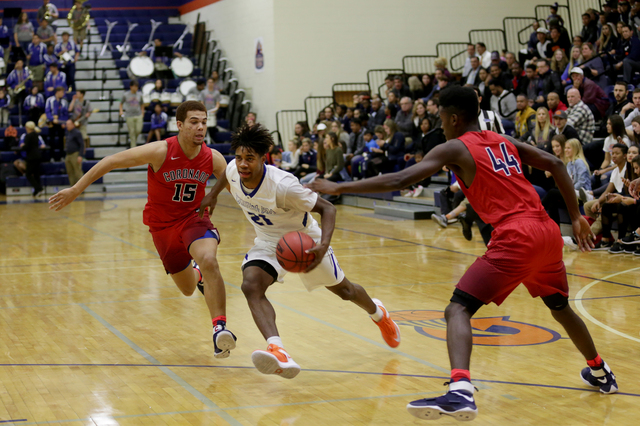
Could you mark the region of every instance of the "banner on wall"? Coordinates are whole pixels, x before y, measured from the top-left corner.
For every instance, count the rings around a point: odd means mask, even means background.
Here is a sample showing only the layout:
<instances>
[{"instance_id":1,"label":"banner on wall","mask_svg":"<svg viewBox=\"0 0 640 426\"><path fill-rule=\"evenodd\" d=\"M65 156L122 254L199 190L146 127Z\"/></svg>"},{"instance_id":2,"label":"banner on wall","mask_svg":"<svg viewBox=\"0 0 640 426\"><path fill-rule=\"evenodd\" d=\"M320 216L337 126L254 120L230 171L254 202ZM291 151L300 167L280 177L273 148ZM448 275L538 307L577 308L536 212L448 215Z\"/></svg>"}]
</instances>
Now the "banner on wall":
<instances>
[{"instance_id":1,"label":"banner on wall","mask_svg":"<svg viewBox=\"0 0 640 426\"><path fill-rule=\"evenodd\" d=\"M264 71L264 65L263 42L263 38L261 37L256 38L254 43L255 49L255 71L258 73Z\"/></svg>"}]
</instances>

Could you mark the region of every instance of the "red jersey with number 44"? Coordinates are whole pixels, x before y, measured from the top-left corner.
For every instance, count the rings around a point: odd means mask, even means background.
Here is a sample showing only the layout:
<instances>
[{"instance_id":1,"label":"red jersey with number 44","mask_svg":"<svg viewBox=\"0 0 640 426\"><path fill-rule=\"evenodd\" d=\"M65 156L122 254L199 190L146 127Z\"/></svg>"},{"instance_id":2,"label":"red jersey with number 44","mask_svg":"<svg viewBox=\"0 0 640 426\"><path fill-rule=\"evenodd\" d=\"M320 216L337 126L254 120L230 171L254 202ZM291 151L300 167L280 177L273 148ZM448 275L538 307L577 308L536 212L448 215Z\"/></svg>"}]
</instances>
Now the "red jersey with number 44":
<instances>
[{"instance_id":1,"label":"red jersey with number 44","mask_svg":"<svg viewBox=\"0 0 640 426\"><path fill-rule=\"evenodd\" d=\"M458 138L465 144L476 164L476 175L469 189L459 177L457 178L462 190L478 215L483 221L496 227L504 221L516 218L534 217L538 218L546 214L536 191L523 174L523 168L518 151L514 144L502 136L490 131L468 132Z\"/></svg>"},{"instance_id":2,"label":"red jersey with number 44","mask_svg":"<svg viewBox=\"0 0 640 426\"><path fill-rule=\"evenodd\" d=\"M175 225L194 213L199 207L201 202L205 195L206 184L213 171L211 150L203 144L198 155L191 160L187 158L180 145L177 136L166 139L168 149L165 160L161 167L156 173L150 164L148 170L148 201L144 209L143 218L144 224L154 229L160 229Z\"/></svg>"}]
</instances>

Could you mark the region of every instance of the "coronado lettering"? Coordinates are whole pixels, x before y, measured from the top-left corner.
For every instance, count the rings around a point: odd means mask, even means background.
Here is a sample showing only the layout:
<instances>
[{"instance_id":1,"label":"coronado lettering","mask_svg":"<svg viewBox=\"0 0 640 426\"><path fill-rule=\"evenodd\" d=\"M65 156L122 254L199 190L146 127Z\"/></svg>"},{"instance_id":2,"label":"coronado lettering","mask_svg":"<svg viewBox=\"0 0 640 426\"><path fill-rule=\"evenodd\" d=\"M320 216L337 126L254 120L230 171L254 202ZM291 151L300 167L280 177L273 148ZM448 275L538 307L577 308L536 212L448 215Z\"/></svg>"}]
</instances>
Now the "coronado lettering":
<instances>
[{"instance_id":1,"label":"coronado lettering","mask_svg":"<svg viewBox=\"0 0 640 426\"><path fill-rule=\"evenodd\" d=\"M203 171L192 169L178 169L167 172L163 172L163 176L166 182L170 182L178 180L189 180L196 181L205 184L209 178L209 174Z\"/></svg>"}]
</instances>

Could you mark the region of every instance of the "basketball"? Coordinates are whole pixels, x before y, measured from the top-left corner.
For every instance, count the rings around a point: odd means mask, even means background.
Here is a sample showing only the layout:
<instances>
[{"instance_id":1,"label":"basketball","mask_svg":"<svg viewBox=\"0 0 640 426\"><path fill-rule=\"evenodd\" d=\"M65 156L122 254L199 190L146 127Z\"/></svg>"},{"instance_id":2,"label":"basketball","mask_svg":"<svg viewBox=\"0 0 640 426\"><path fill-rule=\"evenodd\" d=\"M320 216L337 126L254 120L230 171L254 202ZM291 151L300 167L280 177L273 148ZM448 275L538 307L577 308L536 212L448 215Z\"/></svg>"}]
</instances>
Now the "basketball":
<instances>
[{"instance_id":1,"label":"basketball","mask_svg":"<svg viewBox=\"0 0 640 426\"><path fill-rule=\"evenodd\" d=\"M285 234L278 242L276 249L276 254L279 264L287 271L297 273L302 272L315 260L315 255L306 253L306 250L313 248L316 244L311 237L304 233L295 231Z\"/></svg>"}]
</instances>

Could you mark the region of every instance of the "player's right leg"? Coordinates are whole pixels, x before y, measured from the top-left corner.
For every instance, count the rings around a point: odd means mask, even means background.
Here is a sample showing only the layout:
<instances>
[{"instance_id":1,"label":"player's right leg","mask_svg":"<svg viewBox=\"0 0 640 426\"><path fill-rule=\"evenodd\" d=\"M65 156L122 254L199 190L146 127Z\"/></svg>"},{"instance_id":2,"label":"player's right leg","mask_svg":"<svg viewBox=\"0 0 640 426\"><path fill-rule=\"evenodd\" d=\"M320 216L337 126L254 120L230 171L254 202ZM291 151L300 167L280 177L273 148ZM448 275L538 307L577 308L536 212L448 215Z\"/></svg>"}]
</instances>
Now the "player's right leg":
<instances>
[{"instance_id":1,"label":"player's right leg","mask_svg":"<svg viewBox=\"0 0 640 426\"><path fill-rule=\"evenodd\" d=\"M256 368L263 374L273 374L290 379L295 377L300 372L300 368L284 349L282 341L277 331L275 310L266 297L266 291L278 278L278 273L272 263L259 259L251 259L243 264L243 282L241 287L250 308L254 321L268 344L267 351L257 350L252 353L252 360Z\"/></svg>"}]
</instances>

